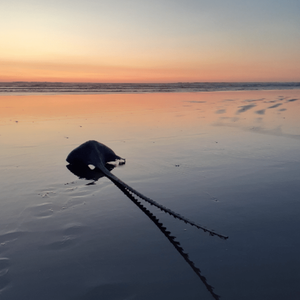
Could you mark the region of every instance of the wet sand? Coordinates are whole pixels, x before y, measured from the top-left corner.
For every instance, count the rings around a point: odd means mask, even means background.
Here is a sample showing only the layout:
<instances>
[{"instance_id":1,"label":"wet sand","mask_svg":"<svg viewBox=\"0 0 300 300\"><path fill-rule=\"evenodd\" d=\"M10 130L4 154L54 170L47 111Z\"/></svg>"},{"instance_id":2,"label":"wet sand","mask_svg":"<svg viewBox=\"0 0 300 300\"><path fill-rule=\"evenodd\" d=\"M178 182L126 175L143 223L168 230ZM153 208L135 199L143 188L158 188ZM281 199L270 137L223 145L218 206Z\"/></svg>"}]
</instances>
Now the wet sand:
<instances>
[{"instance_id":1,"label":"wet sand","mask_svg":"<svg viewBox=\"0 0 300 300\"><path fill-rule=\"evenodd\" d=\"M175 219L155 208L146 206L172 233L221 299L235 300L298 299L300 294L299 250L300 174L299 150L300 146L300 91L296 90L274 91L102 95L48 95L0 96L0 162L1 166L0 225L0 287L1 299L108 299L214 299L212 295L179 253L151 220L128 198L105 177L96 181L79 179L66 168L66 158L69 152L82 143L91 139L104 143L126 160L126 165L115 168L112 173L143 194L196 222L229 236L228 240L219 239Z\"/></svg>"}]
</instances>

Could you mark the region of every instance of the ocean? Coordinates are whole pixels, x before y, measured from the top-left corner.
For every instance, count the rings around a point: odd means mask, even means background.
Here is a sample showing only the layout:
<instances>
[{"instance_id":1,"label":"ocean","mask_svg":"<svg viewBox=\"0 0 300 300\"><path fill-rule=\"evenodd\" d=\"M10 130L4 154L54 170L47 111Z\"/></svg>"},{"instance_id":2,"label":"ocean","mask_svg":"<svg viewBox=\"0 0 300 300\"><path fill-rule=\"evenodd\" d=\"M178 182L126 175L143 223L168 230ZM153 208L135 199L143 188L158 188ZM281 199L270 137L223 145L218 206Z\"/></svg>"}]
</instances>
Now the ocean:
<instances>
[{"instance_id":1,"label":"ocean","mask_svg":"<svg viewBox=\"0 0 300 300\"><path fill-rule=\"evenodd\" d=\"M234 91L261 90L275 90L296 89L300 89L300 82L189 82L167 83L75 83L53 82L0 82L0 94L26 94L30 93L65 94L79 94L86 93L90 94L131 93L149 93L194 92Z\"/></svg>"}]
</instances>

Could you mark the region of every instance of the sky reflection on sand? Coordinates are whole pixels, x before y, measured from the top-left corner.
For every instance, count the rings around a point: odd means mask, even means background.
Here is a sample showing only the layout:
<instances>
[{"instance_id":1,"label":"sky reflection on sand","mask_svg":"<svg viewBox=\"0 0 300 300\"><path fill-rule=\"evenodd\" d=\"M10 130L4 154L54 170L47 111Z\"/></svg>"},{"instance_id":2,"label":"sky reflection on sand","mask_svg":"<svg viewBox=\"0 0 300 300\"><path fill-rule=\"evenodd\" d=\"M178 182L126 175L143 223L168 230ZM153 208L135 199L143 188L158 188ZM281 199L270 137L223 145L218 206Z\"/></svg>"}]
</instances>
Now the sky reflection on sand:
<instances>
[{"instance_id":1,"label":"sky reflection on sand","mask_svg":"<svg viewBox=\"0 0 300 300\"><path fill-rule=\"evenodd\" d=\"M126 158L126 165L112 170L114 174L139 191L175 211L195 221L228 235L230 239L223 241L203 234L155 210L151 210L173 234L222 299L296 299L299 294L299 240L295 228L299 228L300 161L299 156L300 123L299 119L300 91L266 91L170 94L46 96L0 96L1 189L0 204L0 285L1 299L93 299L101 296L105 299L192 299L196 298L211 299L210 295L184 261L147 218L104 177L91 186L90 181L80 180L67 170L65 159L68 153L84 141L94 139L108 145L119 155Z\"/></svg>"},{"instance_id":2,"label":"sky reflection on sand","mask_svg":"<svg viewBox=\"0 0 300 300\"><path fill-rule=\"evenodd\" d=\"M86 136L87 130L93 133L96 129L100 131L102 137L107 135L120 137L119 128L124 131L141 130L148 139L152 135L157 137L167 128L175 132L183 127L192 133L198 130L200 126L208 126L212 124L229 125L230 122L224 123L226 119L233 122L235 126L244 128L246 123L249 127L255 125L255 114L264 115L263 120L267 126L280 127L284 133L289 134L295 127L296 118L293 103L298 107L297 98L292 97L298 93L294 91L285 91L292 96L277 96L284 91L261 91L252 93L253 99L246 99L250 92L232 92L236 99L224 99L231 92L205 93L156 94L96 95L67 95L45 96L41 95L29 96L1 96L0 101L0 124L7 126L6 130L11 130L12 135L16 130L20 133L27 130L56 133L60 132L65 138L80 135L80 130ZM234 117L240 115L239 121ZM271 107L268 103L274 103ZM22 125L17 128L21 121ZM185 106L184 103L191 103ZM180 115L181 120L177 120ZM261 98L262 93L265 97Z\"/></svg>"}]
</instances>

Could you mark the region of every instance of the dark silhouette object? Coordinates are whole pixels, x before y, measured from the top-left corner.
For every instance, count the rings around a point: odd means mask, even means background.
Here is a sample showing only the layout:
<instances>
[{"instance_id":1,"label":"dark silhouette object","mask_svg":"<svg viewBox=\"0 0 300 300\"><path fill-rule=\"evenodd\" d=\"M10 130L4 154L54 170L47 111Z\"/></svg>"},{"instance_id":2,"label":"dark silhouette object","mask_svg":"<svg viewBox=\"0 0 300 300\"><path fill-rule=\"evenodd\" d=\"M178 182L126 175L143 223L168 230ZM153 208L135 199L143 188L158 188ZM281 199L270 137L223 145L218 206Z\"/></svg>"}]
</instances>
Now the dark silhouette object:
<instances>
[{"instance_id":1,"label":"dark silhouette object","mask_svg":"<svg viewBox=\"0 0 300 300\"><path fill-rule=\"evenodd\" d=\"M161 223L157 217L153 214L137 199L127 190L121 185L115 182L113 183L136 205L143 211L165 236L178 252L184 259L193 270L203 283L214 299L218 300L221 297L214 293L212 286L208 284L206 278L202 275L200 270L190 259L188 255L184 250L178 241L175 240L175 236L171 235L171 232ZM97 181L100 178L105 176L100 170L96 168L92 170L87 166L83 165L70 165L72 164L66 166L71 172L80 178L84 178L84 179ZM114 167L110 164L109 168L113 169ZM93 184L92 182L87 185Z\"/></svg>"},{"instance_id":2,"label":"dark silhouette object","mask_svg":"<svg viewBox=\"0 0 300 300\"><path fill-rule=\"evenodd\" d=\"M92 165L99 170L114 183L118 186L122 186L126 190L134 194L144 200L176 218L177 218L208 233L213 236L217 236L223 239L229 238L212 230L198 224L186 218L164 206L145 196L132 188L122 181L117 177L111 173L107 167L112 162L120 161L120 164L125 164L126 160L116 155L113 150L103 144L96 141L88 141L73 150L68 156L66 160L72 165L79 166L83 168Z\"/></svg>"},{"instance_id":3,"label":"dark silhouette object","mask_svg":"<svg viewBox=\"0 0 300 300\"><path fill-rule=\"evenodd\" d=\"M105 177L104 173L103 172L102 173L100 169L96 168L92 170L89 166L81 164L70 164L66 166L72 173L80 178L97 181L98 180L102 177ZM105 167L110 171L114 169L115 167L114 165L110 164L106 164Z\"/></svg>"},{"instance_id":4,"label":"dark silhouette object","mask_svg":"<svg viewBox=\"0 0 300 300\"><path fill-rule=\"evenodd\" d=\"M88 141L72 151L67 158L67 160L70 164L66 166L70 171L80 178L97 181L100 178L106 176L136 205L148 216L180 254L197 275L215 300L219 300L220 296L214 293L214 289L207 281L205 277L201 274L201 270L197 267L189 257L180 244L166 227L161 223L157 217L153 214L137 199L132 195L134 194L145 200L151 204L159 208L163 211L192 225L209 232L212 235L216 235L224 239L228 238L216 233L192 222L174 212L139 193L130 187L112 174L110 172L115 166L110 163L120 159L122 165L125 163L125 159L119 157L109 148L102 144L95 141ZM92 170L88 165L92 165L96 167Z\"/></svg>"}]
</instances>

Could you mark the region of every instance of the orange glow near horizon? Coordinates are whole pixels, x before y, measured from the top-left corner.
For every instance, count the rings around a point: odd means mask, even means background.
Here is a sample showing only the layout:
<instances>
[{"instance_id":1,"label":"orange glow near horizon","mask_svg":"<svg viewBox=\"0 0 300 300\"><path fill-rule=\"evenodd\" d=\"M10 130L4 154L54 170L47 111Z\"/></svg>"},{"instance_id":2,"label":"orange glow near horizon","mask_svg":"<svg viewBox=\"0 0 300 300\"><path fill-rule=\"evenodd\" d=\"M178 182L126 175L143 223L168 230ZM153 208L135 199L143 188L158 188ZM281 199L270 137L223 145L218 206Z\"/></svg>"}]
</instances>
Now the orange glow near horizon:
<instances>
[{"instance_id":1,"label":"orange glow near horizon","mask_svg":"<svg viewBox=\"0 0 300 300\"><path fill-rule=\"evenodd\" d=\"M66 64L35 62L5 62L1 64L0 81L4 82L17 81L37 81L60 82L109 82L113 83L146 82L218 82L269 81L300 81L298 66L289 61L285 65L275 64L268 66L258 63L242 63L238 64L224 63L218 63L205 64L202 66L188 67L172 66L151 68L147 67L106 66L86 64Z\"/></svg>"}]
</instances>

